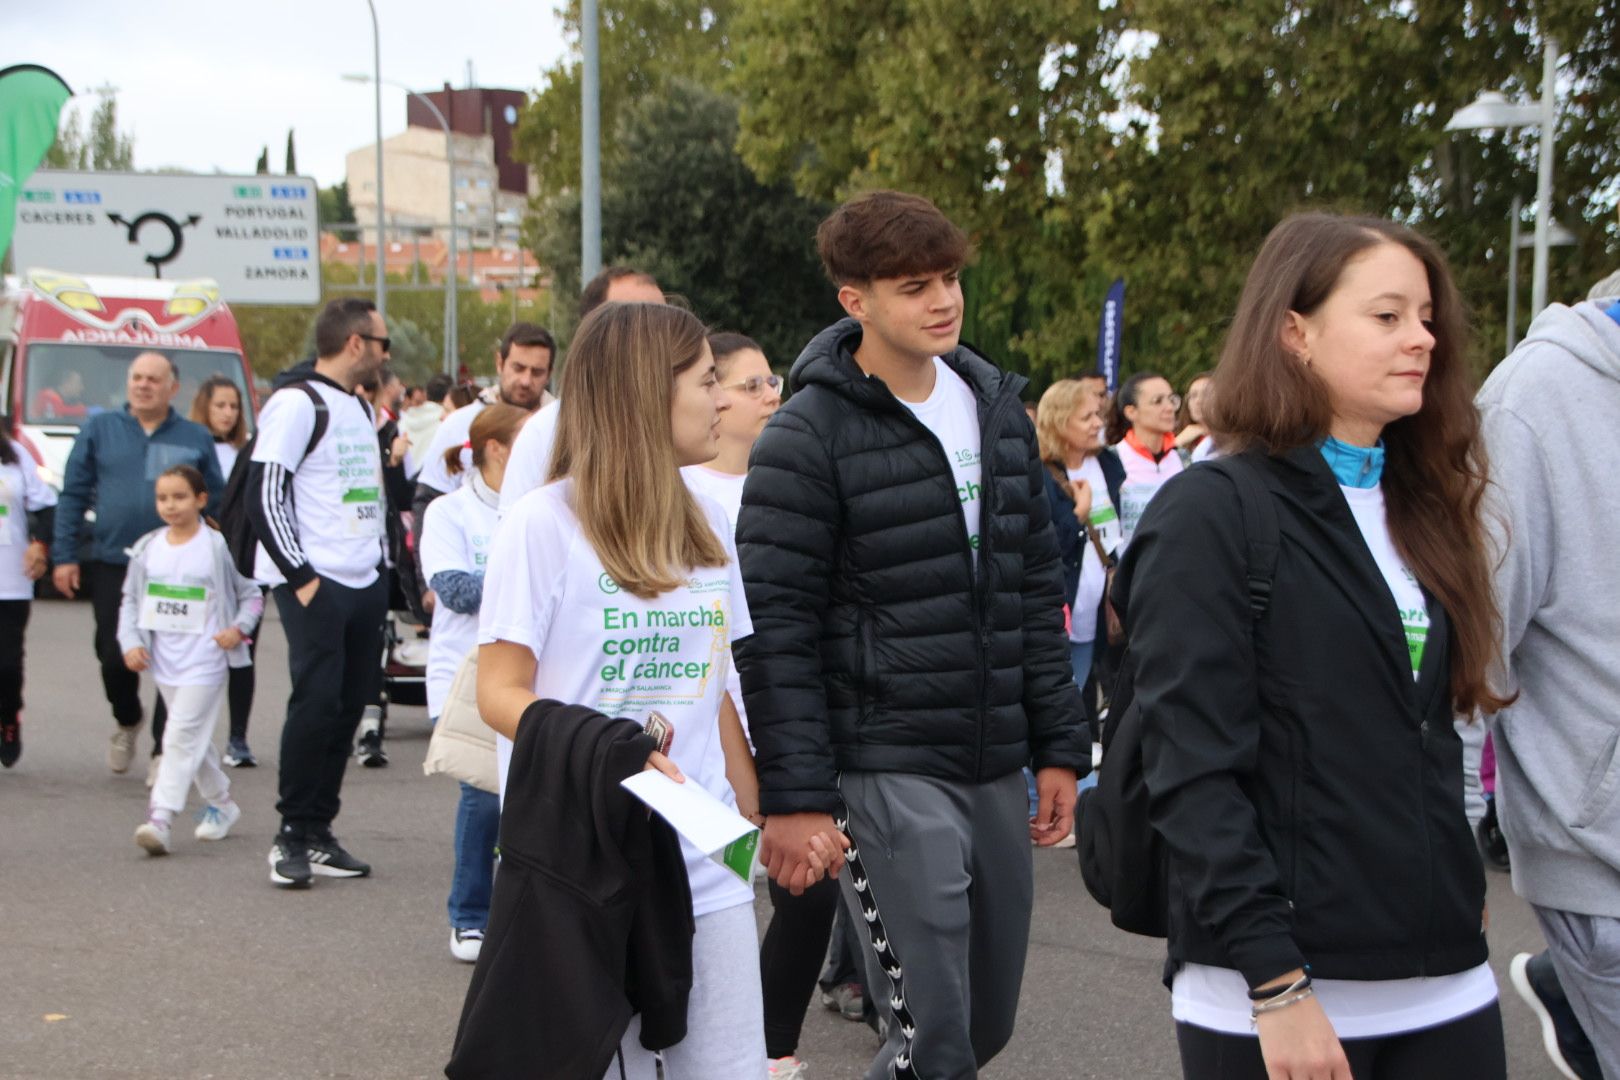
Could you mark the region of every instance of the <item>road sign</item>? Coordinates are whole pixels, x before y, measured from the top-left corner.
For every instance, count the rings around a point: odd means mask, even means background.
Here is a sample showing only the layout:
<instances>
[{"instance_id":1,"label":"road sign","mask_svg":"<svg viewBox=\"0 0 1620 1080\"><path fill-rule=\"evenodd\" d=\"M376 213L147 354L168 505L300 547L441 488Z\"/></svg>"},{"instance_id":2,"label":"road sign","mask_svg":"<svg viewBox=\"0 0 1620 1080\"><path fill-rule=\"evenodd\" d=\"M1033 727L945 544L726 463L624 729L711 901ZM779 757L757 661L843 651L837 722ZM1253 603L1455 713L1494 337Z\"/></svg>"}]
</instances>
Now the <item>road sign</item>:
<instances>
[{"instance_id":1,"label":"road sign","mask_svg":"<svg viewBox=\"0 0 1620 1080\"><path fill-rule=\"evenodd\" d=\"M177 279L207 277L217 281L226 300L233 303L316 304L320 298L319 249L316 182L308 177L151 174L38 170L31 176L18 197L14 252L17 268L47 267L75 273Z\"/></svg>"}]
</instances>

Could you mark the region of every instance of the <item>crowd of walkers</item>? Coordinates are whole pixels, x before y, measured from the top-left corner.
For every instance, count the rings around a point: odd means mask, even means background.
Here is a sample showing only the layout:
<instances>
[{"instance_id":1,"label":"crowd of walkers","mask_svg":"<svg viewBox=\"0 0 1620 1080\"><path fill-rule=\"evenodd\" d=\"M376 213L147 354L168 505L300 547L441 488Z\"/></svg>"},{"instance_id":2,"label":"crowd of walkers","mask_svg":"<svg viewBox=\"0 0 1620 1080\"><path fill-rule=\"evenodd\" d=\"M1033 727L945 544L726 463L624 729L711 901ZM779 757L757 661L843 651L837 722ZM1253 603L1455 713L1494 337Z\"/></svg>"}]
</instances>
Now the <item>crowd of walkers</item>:
<instances>
[{"instance_id":1,"label":"crowd of walkers","mask_svg":"<svg viewBox=\"0 0 1620 1080\"><path fill-rule=\"evenodd\" d=\"M402 387L387 369L389 329L367 300L333 300L316 320L314 359L282 374L250 438L241 390L226 378L208 380L182 420L174 365L156 351L131 362L128 408L91 418L77 440L58 499L13 440L0 448L0 765L19 761L23 644L35 579L92 597L97 655L113 719L108 766L128 771L143 718L138 673L150 669L159 691L143 850L165 854L192 785L202 800L196 839L223 840L243 816L223 767L256 764L247 740L257 633L268 596L286 633L292 689L282 729L270 881L284 889L371 872L333 833L347 760L387 764L378 706L386 613L429 626L425 697L434 723L467 706L489 729L446 831L456 855L447 903L451 954L475 965L447 1075L800 1080L803 1018L815 1000L879 1032L867 1077L971 1078L1012 1036L1030 936L1034 847L1126 846L1143 852L1184 1076L1192 1080L1398 1080L1506 1077L1498 982L1488 962L1485 866L1509 867L1549 946L1509 966L1564 1076L1620 1080L1620 676L1613 659L1620 510L1602 487L1620 398L1620 274L1572 306L1551 305L1481 389L1470 374L1467 318L1441 251L1407 227L1376 219L1301 213L1279 224L1254 259L1217 365L1183 384L1140 370L1117 387L1086 371L1025 402L1028 381L960 342L967 236L923 197L876 191L839 206L814 238L844 317L808 342L785 381L752 338L708 329L644 272L614 266L587 285L566 363L547 329L516 322L498 343L494 385ZM647 769L703 790L757 828L772 917L758 939L752 882L643 810L620 782ZM1097 815L1136 800L1136 833ZM213 731L228 708L225 755Z\"/></svg>"}]
</instances>

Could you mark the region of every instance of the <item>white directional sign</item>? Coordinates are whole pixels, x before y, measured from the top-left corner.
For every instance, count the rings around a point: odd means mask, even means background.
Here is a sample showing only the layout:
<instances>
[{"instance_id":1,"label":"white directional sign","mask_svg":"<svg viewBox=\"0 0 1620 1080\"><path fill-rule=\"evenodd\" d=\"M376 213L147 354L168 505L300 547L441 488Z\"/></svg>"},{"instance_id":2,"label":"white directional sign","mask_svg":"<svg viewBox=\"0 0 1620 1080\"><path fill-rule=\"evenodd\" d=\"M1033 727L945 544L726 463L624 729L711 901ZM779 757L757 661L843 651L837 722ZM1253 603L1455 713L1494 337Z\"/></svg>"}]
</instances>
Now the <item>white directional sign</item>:
<instances>
[{"instance_id":1,"label":"white directional sign","mask_svg":"<svg viewBox=\"0 0 1620 1080\"><path fill-rule=\"evenodd\" d=\"M306 177L150 174L40 170L32 175L19 194L14 242L15 264L20 271L42 266L68 272L166 279L212 278L227 301L235 303L316 304L320 298L319 247L316 182Z\"/></svg>"}]
</instances>

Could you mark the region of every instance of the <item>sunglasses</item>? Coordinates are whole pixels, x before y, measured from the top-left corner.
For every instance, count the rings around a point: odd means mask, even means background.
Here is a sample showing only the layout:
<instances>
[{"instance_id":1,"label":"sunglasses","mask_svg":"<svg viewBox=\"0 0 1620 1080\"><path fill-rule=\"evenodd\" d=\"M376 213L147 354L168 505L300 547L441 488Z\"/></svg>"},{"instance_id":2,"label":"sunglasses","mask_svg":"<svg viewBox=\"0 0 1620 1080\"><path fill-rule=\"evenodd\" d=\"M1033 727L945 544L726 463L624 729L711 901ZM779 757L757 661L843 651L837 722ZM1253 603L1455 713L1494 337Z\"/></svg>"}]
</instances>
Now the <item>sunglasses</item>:
<instances>
[{"instance_id":1,"label":"sunglasses","mask_svg":"<svg viewBox=\"0 0 1620 1080\"><path fill-rule=\"evenodd\" d=\"M379 343L383 352L387 353L391 351L391 336L377 336L364 333L359 333L356 335L365 340Z\"/></svg>"},{"instance_id":2,"label":"sunglasses","mask_svg":"<svg viewBox=\"0 0 1620 1080\"><path fill-rule=\"evenodd\" d=\"M725 385L723 389L735 389L740 388L750 396L758 396L766 386L774 390L779 390L782 384L782 378L775 374L764 376L755 375L736 383Z\"/></svg>"}]
</instances>

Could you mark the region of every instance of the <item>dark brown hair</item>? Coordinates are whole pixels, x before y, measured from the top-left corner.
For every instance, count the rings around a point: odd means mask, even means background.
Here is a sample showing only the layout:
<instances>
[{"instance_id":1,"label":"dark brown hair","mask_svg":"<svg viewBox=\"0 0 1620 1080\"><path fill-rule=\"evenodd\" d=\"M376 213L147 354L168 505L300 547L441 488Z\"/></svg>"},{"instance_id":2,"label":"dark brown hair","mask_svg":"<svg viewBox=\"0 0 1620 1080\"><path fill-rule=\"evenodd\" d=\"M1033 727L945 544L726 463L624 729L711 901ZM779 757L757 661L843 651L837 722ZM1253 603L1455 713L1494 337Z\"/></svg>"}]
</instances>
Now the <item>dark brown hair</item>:
<instances>
[{"instance_id":1,"label":"dark brown hair","mask_svg":"<svg viewBox=\"0 0 1620 1080\"><path fill-rule=\"evenodd\" d=\"M616 281L627 278L638 280L657 287L658 283L651 273L621 265L607 266L596 274L583 288L580 302L579 315L582 320L606 301L609 288Z\"/></svg>"},{"instance_id":2,"label":"dark brown hair","mask_svg":"<svg viewBox=\"0 0 1620 1080\"><path fill-rule=\"evenodd\" d=\"M1380 219L1313 213L1291 216L1270 232L1249 272L1215 375L1215 390L1204 413L1228 455L1250 448L1274 455L1323 441L1329 433L1334 409L1329 389L1316 373L1285 349L1281 335L1289 311L1309 316L1329 298L1348 263L1383 243L1399 244L1425 267L1433 310L1429 325L1434 341L1421 409L1384 427L1385 464L1383 480L1389 528L1396 547L1420 582L1442 602L1452 623L1454 644L1450 686L1456 712L1497 711L1512 700L1492 692L1486 675L1496 655L1501 624L1492 591L1482 506L1487 476L1473 381L1465 356L1466 316L1443 254L1432 242L1404 226Z\"/></svg>"},{"instance_id":3,"label":"dark brown hair","mask_svg":"<svg viewBox=\"0 0 1620 1080\"><path fill-rule=\"evenodd\" d=\"M207 493L206 483L203 476L199 470L193 466L184 464L169 467L159 474L159 479L167 477L176 477L184 480L194 495L202 496Z\"/></svg>"},{"instance_id":4,"label":"dark brown hair","mask_svg":"<svg viewBox=\"0 0 1620 1080\"><path fill-rule=\"evenodd\" d=\"M732 358L738 353L747 350L759 351L763 356L764 351L757 342L743 334L734 332L718 332L708 335L708 344L716 365L717 377L723 379L728 372Z\"/></svg>"},{"instance_id":5,"label":"dark brown hair","mask_svg":"<svg viewBox=\"0 0 1620 1080\"><path fill-rule=\"evenodd\" d=\"M357 334L371 334L373 327L371 315L377 308L371 300L358 297L343 297L329 301L318 316L315 326L314 343L317 358L336 356L347 345L349 338Z\"/></svg>"},{"instance_id":6,"label":"dark brown hair","mask_svg":"<svg viewBox=\"0 0 1620 1080\"><path fill-rule=\"evenodd\" d=\"M836 287L848 284L866 285L875 280L959 270L967 261L969 249L968 237L929 200L921 196L882 189L857 196L833 211L817 229L817 249L828 277Z\"/></svg>"},{"instance_id":7,"label":"dark brown hair","mask_svg":"<svg viewBox=\"0 0 1620 1080\"><path fill-rule=\"evenodd\" d=\"M499 343L498 354L502 360L506 359L513 344L528 347L544 347L554 359L556 352L556 343L552 334L542 326L529 322L520 321L512 324L506 329Z\"/></svg>"},{"instance_id":8,"label":"dark brown hair","mask_svg":"<svg viewBox=\"0 0 1620 1080\"><path fill-rule=\"evenodd\" d=\"M1186 388L1182 394L1182 401L1177 413L1175 424L1175 432L1179 433L1193 422L1190 409L1191 391L1199 382L1212 379L1213 373L1209 371L1201 371L1194 374L1186 383ZM1206 405L1206 420L1208 410Z\"/></svg>"},{"instance_id":9,"label":"dark brown hair","mask_svg":"<svg viewBox=\"0 0 1620 1080\"><path fill-rule=\"evenodd\" d=\"M1112 398L1104 438L1110 446L1120 443L1134 426L1125 414L1124 408L1137 405L1141 384L1156 379L1168 381L1164 376L1156 372L1146 371L1136 373L1127 378ZM1151 449L1157 452L1157 446Z\"/></svg>"},{"instance_id":10,"label":"dark brown hair","mask_svg":"<svg viewBox=\"0 0 1620 1080\"><path fill-rule=\"evenodd\" d=\"M523 424L533 414L528 410L498 402L481 410L470 425L468 443L464 446L452 446L445 451L444 460L448 474L454 476L462 473L461 450L470 448L473 466L479 469L483 468L487 444L491 439L510 448Z\"/></svg>"},{"instance_id":11,"label":"dark brown hair","mask_svg":"<svg viewBox=\"0 0 1620 1080\"><path fill-rule=\"evenodd\" d=\"M193 400L190 411L190 419L204 427L216 441L222 441L239 449L247 442L247 436L245 416L247 403L240 387L227 376L214 375L207 378L200 386ZM236 422L228 434L222 438L214 434L208 417L213 395L219 389L228 389L236 394L239 409Z\"/></svg>"}]
</instances>

